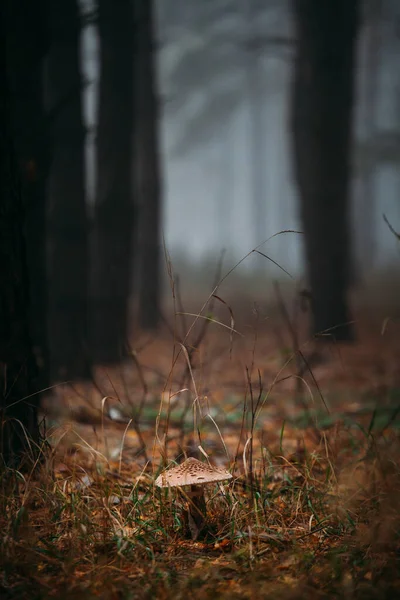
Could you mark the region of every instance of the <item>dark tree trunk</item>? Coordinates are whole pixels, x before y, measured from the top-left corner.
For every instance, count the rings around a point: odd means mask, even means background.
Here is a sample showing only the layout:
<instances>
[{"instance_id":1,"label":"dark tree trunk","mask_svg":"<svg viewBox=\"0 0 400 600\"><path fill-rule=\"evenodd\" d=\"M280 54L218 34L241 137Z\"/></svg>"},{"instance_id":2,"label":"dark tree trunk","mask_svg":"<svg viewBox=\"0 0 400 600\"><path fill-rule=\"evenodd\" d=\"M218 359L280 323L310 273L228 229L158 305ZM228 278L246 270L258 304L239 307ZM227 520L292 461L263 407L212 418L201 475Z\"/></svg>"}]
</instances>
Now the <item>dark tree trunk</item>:
<instances>
[{"instance_id":1,"label":"dark tree trunk","mask_svg":"<svg viewBox=\"0 0 400 600\"><path fill-rule=\"evenodd\" d=\"M36 396L31 396L35 391L33 384L35 373L35 362L30 341L28 321L28 294L29 288L24 233L24 213L20 185L19 171L13 145L11 129L11 113L8 89L6 46L6 32L11 32L10 13L6 10L7 6L4 1L0 6L0 454L4 463L9 466L20 466L21 459L30 457L33 462L38 454L40 436L37 418ZM8 66L13 65L12 59Z\"/></svg>"},{"instance_id":2,"label":"dark tree trunk","mask_svg":"<svg viewBox=\"0 0 400 600\"><path fill-rule=\"evenodd\" d=\"M358 0L293 0L297 31L297 51L292 99L292 119L294 150L294 163L299 191L309 280L312 296L313 334L321 334L328 331L335 339L352 340L353 332L349 320L347 295L350 262L349 241L349 182L351 170L351 143L355 50L358 21Z\"/></svg>"},{"instance_id":3,"label":"dark tree trunk","mask_svg":"<svg viewBox=\"0 0 400 600\"><path fill-rule=\"evenodd\" d=\"M99 109L97 143L97 183L92 244L91 319L91 350L94 361L99 364L111 364L119 361L128 335L129 302L133 271L132 265L135 212L133 193L133 105L134 29L132 0L99 0L100 72Z\"/></svg>"},{"instance_id":4,"label":"dark tree trunk","mask_svg":"<svg viewBox=\"0 0 400 600\"><path fill-rule=\"evenodd\" d=\"M84 164L84 146L85 134L82 112L82 79L80 65L80 22L78 2L70 0L58 0L49 4L49 20L52 39L47 68L47 90L52 140L52 161L48 187L49 199L48 224L49 244L49 322L52 371L55 378L73 378L84 377L88 374L87 357L87 301L88 259L88 223L85 199Z\"/></svg>"},{"instance_id":5,"label":"dark tree trunk","mask_svg":"<svg viewBox=\"0 0 400 600\"><path fill-rule=\"evenodd\" d=\"M156 61L154 37L154 0L136 0L136 17L138 25L138 59L136 96L138 100L136 110L138 118L137 130L138 173L140 201L139 238L140 289L139 294L139 323L145 329L154 329L158 325L160 313L160 263L161 251L160 228L161 194L161 179L159 153L159 137L158 133L159 121L156 73Z\"/></svg>"},{"instance_id":6,"label":"dark tree trunk","mask_svg":"<svg viewBox=\"0 0 400 600\"><path fill-rule=\"evenodd\" d=\"M38 368L35 386L39 389L45 389L48 384L47 288L46 249L46 183L49 156L48 145L47 122L43 102L43 59L48 50L47 9L45 0L39 0L33 3L29 0L14 0L8 2L7 31L8 61L9 79L13 101L12 112L12 132L19 165L23 196L25 203L25 224L28 268L30 279L30 308L29 321L31 338Z\"/></svg>"},{"instance_id":7,"label":"dark tree trunk","mask_svg":"<svg viewBox=\"0 0 400 600\"><path fill-rule=\"evenodd\" d=\"M367 277L374 263L376 251L376 158L371 156L371 150L377 129L377 100L379 88L379 75L381 60L381 46L382 24L383 0L375 0L365 7L365 16L364 35L362 51L362 57L365 61L364 68L364 75L361 81L362 107L362 118L364 130L362 136L362 143L368 146L367 156L359 168L357 185L355 191L355 204L353 212L353 220L355 232L355 240L354 263L357 268L359 276Z\"/></svg>"}]
</instances>

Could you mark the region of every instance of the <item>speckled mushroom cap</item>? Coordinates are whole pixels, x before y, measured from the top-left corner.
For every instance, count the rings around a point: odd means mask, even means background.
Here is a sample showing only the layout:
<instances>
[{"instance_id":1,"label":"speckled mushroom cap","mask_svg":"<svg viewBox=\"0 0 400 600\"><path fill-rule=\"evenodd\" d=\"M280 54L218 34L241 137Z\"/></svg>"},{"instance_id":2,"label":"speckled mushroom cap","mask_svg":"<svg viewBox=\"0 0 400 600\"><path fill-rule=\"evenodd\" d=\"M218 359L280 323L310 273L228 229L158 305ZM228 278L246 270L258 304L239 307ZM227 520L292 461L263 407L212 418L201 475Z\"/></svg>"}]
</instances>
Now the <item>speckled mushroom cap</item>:
<instances>
[{"instance_id":1,"label":"speckled mushroom cap","mask_svg":"<svg viewBox=\"0 0 400 600\"><path fill-rule=\"evenodd\" d=\"M212 467L194 458L190 457L181 464L165 471L157 477L155 484L160 487L175 487L189 485L199 485L231 479L232 475L224 469Z\"/></svg>"}]
</instances>

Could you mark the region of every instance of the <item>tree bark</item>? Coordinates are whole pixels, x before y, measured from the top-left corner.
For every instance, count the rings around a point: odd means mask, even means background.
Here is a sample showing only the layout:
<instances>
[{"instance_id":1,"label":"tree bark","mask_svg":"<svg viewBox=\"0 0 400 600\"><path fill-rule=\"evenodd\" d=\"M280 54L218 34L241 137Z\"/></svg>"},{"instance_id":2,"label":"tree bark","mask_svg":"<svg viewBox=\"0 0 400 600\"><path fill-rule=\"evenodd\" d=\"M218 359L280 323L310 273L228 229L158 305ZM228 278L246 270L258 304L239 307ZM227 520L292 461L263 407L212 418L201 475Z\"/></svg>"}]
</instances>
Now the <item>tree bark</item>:
<instances>
[{"instance_id":1,"label":"tree bark","mask_svg":"<svg viewBox=\"0 0 400 600\"><path fill-rule=\"evenodd\" d=\"M49 360L48 349L47 310L46 224L46 180L48 172L49 152L49 143L46 116L43 101L43 61L48 50L49 40L47 24L46 1L42 0L33 3L29 0L14 0L7 3L7 37L9 81L13 103L11 110L12 134L19 166L25 209L25 225L28 269L30 277L30 308L29 321L31 338L38 368L35 384L38 389L45 389L49 384L48 375Z\"/></svg>"},{"instance_id":2,"label":"tree bark","mask_svg":"<svg viewBox=\"0 0 400 600\"><path fill-rule=\"evenodd\" d=\"M361 118L363 122L362 143L368 146L367 160L362 161L361 167L357 174L353 220L355 230L355 244L354 261L359 273L358 280L368 277L375 260L376 248L376 160L371 154L370 150L373 145L373 140L377 130L377 101L379 86L379 73L381 61L381 47L383 0L374 0L365 7L364 22L364 36L362 52L365 61L363 78L360 83L361 87Z\"/></svg>"},{"instance_id":3,"label":"tree bark","mask_svg":"<svg viewBox=\"0 0 400 600\"><path fill-rule=\"evenodd\" d=\"M135 220L135 210L133 192L133 97L134 37L133 6L131 0L99 0L100 67L99 108L97 142L97 182L91 250L92 256L91 305L91 354L97 364L113 364L121 359L128 332L130 291L133 274L133 240Z\"/></svg>"},{"instance_id":4,"label":"tree bark","mask_svg":"<svg viewBox=\"0 0 400 600\"><path fill-rule=\"evenodd\" d=\"M87 339L88 222L85 198L84 163L84 146L85 134L82 112L82 89L83 85L80 66L80 37L81 33L78 1L58 0L49 4L49 20L52 39L47 66L47 92L52 141L52 161L48 187L49 199L48 224L49 242L49 320L52 372L56 379L84 377L88 375Z\"/></svg>"},{"instance_id":5,"label":"tree bark","mask_svg":"<svg viewBox=\"0 0 400 600\"><path fill-rule=\"evenodd\" d=\"M137 129L138 174L140 204L139 223L139 261L140 265L139 314L139 323L145 329L155 329L159 323L160 311L160 265L161 251L160 228L161 206L161 179L159 149L159 119L156 74L156 62L154 36L154 0L136 0L136 18L138 25L138 70L136 96L138 100L136 112L138 119Z\"/></svg>"},{"instance_id":6,"label":"tree bark","mask_svg":"<svg viewBox=\"0 0 400 600\"><path fill-rule=\"evenodd\" d=\"M328 334L336 339L351 340L353 336L347 297L350 264L349 239L349 184L351 169L351 132L353 111L355 47L358 24L358 0L294 0L293 4L297 31L297 50L292 98L292 115L294 166L298 185L305 242L305 249L309 281L311 288L313 321L312 330L314 334Z\"/></svg>"},{"instance_id":7,"label":"tree bark","mask_svg":"<svg viewBox=\"0 0 400 600\"><path fill-rule=\"evenodd\" d=\"M35 374L35 362L29 335L28 314L28 301L29 287L24 232L24 211L20 186L19 171L13 144L11 128L11 115L8 74L8 66L13 64L13 60L8 63L6 52L6 32L9 33L11 28L9 6L1 2L0 9L0 453L3 463L9 466L20 467L23 459L33 463L38 455L40 437L37 416L37 396L31 396L34 392L33 381Z\"/></svg>"}]
</instances>

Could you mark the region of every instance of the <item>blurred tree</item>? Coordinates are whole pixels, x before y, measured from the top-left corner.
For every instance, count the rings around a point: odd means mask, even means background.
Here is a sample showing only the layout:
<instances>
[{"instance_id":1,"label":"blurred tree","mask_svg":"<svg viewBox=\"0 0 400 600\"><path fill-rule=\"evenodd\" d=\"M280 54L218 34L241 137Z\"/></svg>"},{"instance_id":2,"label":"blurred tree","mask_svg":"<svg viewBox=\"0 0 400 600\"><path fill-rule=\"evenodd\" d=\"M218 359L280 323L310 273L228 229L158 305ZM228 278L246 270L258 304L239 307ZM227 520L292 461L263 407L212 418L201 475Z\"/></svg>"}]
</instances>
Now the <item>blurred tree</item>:
<instances>
[{"instance_id":1,"label":"blurred tree","mask_svg":"<svg viewBox=\"0 0 400 600\"><path fill-rule=\"evenodd\" d=\"M234 212L234 200L235 192L234 188L235 176L234 170L235 166L234 158L234 142L231 128L233 123L230 123L221 131L215 137L214 153L210 156L210 172L212 176L214 173L217 180L215 202L216 209L215 214L218 226L218 230L221 247L224 251L230 246L232 237L232 224Z\"/></svg>"},{"instance_id":2,"label":"blurred tree","mask_svg":"<svg viewBox=\"0 0 400 600\"><path fill-rule=\"evenodd\" d=\"M132 0L98 0L98 28L100 39L100 80L97 143L97 179L91 252L92 266L91 293L91 356L97 364L115 363L120 360L128 332L130 291L133 274L133 241L135 221L135 209L132 180L133 160L134 58L135 54L134 41L135 35Z\"/></svg>"},{"instance_id":3,"label":"blurred tree","mask_svg":"<svg viewBox=\"0 0 400 600\"><path fill-rule=\"evenodd\" d=\"M31 338L38 368L36 372L35 385L36 390L47 388L48 382L47 281L46 256L46 180L48 172L49 153L48 124L43 102L43 62L49 43L46 0L14 0L6 3L7 11L7 38L9 82L13 101L11 109L13 139L20 170L23 197L25 205L25 226L28 267L30 278L30 310L29 321Z\"/></svg>"},{"instance_id":4,"label":"blurred tree","mask_svg":"<svg viewBox=\"0 0 400 600\"><path fill-rule=\"evenodd\" d=\"M12 11L14 7L10 2L1 2L0 7L0 266L0 454L3 461L7 466L20 467L21 459L30 457L33 463L38 453L40 436L37 415L37 396L32 395L34 391L35 361L29 336L28 313L28 303L29 287L27 270L25 241L23 230L25 216L20 186L19 170L13 146L11 126L11 116L8 74L15 65L13 56L7 65L7 37L13 30ZM37 47L33 44L32 53L36 53Z\"/></svg>"},{"instance_id":5,"label":"blurred tree","mask_svg":"<svg viewBox=\"0 0 400 600\"><path fill-rule=\"evenodd\" d=\"M349 340L354 336L349 320L347 290L349 282L349 189L354 76L355 48L358 25L359 2L355 0L293 0L293 4L297 33L297 48L292 96L292 114L294 165L300 198L308 273L312 296L313 334L320 334L327 331L336 339Z\"/></svg>"},{"instance_id":6,"label":"blurred tree","mask_svg":"<svg viewBox=\"0 0 400 600\"><path fill-rule=\"evenodd\" d=\"M152 329L158 326L160 311L160 260L161 242L160 238L161 228L160 224L161 210L161 178L159 152L159 120L156 69L154 22L154 0L135 0L135 19L137 23L137 78L135 88L137 122L136 127L137 135L136 140L138 192L140 207L138 228L139 234L139 278L140 282L139 293L139 322L144 329Z\"/></svg>"},{"instance_id":7,"label":"blurred tree","mask_svg":"<svg viewBox=\"0 0 400 600\"><path fill-rule=\"evenodd\" d=\"M266 86L266 75L261 63L261 58L265 50L265 39L256 34L256 23L258 14L254 0L244 0L245 14L245 23L247 34L244 47L245 59L245 84L244 88L247 95L247 101L249 121L249 140L250 158L249 162L250 174L250 196L252 203L251 211L253 219L254 242L258 245L267 238L268 221L267 190L266 140L267 136L265 100L263 90Z\"/></svg>"},{"instance_id":8,"label":"blurred tree","mask_svg":"<svg viewBox=\"0 0 400 600\"><path fill-rule=\"evenodd\" d=\"M369 273L374 261L376 249L376 173L379 162L374 155L376 150L377 134L377 104L379 85L379 74L381 63L381 40L382 34L383 0L366 0L363 4L363 26L360 32L360 67L360 96L358 104L359 110L360 129L355 150L355 189L353 210L354 236L354 266L356 278ZM366 150L372 146L372 152Z\"/></svg>"},{"instance_id":9,"label":"blurred tree","mask_svg":"<svg viewBox=\"0 0 400 600\"><path fill-rule=\"evenodd\" d=\"M80 39L81 27L78 2L74 0L58 0L49 4L49 22L51 34L51 45L47 63L46 90L51 129L52 159L48 188L49 199L48 222L49 262L49 326L52 369L56 378L72 378L88 376L87 351L87 291L88 269L88 222L85 198L84 169L84 147L85 133L82 114L82 80L80 64Z\"/></svg>"}]
</instances>

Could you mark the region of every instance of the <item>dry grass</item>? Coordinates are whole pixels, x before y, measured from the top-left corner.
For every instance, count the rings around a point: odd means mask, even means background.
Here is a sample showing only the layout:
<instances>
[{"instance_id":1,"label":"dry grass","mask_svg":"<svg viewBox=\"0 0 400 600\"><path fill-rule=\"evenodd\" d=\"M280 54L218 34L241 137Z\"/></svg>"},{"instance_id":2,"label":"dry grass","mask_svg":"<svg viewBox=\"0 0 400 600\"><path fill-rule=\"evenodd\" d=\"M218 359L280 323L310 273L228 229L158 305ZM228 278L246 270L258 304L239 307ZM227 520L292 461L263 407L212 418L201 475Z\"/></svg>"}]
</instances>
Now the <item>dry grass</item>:
<instances>
[{"instance_id":1,"label":"dry grass","mask_svg":"<svg viewBox=\"0 0 400 600\"><path fill-rule=\"evenodd\" d=\"M398 438L394 433L379 437L361 432L357 435L342 426L322 435L315 448L287 456L274 453L265 446L255 453L251 487L248 476L237 476L229 486L209 486L208 497L209 527L200 540L194 542L185 534L182 519L182 501L178 495L154 488L154 478L151 469L136 469L134 464L121 469L100 455L95 458L91 469L85 470L72 462L52 469L50 460L34 478L14 472L4 472L1 484L1 598L152 598L209 597L217 593L221 597L302 597L307 593L321 597L395 597L400 588L398 564L399 556L400 510L398 500L400 479Z\"/></svg>"},{"instance_id":2,"label":"dry grass","mask_svg":"<svg viewBox=\"0 0 400 600\"><path fill-rule=\"evenodd\" d=\"M172 328L172 338L138 340L131 361L116 371L99 370L94 383L58 387L47 401L47 437L51 446L39 473L2 470L0 482L0 597L32 600L48 598L160 599L175 598L393 598L399 596L400 504L400 441L396 422L400 383L397 359L400 337L391 326L382 338L379 327L364 329L357 348L331 347L316 354L299 332L299 348L294 348L285 323L267 320L259 308L238 327L231 307L220 297L206 320L181 315ZM230 468L234 476L229 485L210 485L207 490L208 527L195 542L188 536L183 518L184 499L178 492L156 489L153 481L165 464L193 453ZM312 373L303 370L297 359L300 351L310 358ZM186 312L175 301L175 314Z\"/></svg>"}]
</instances>

